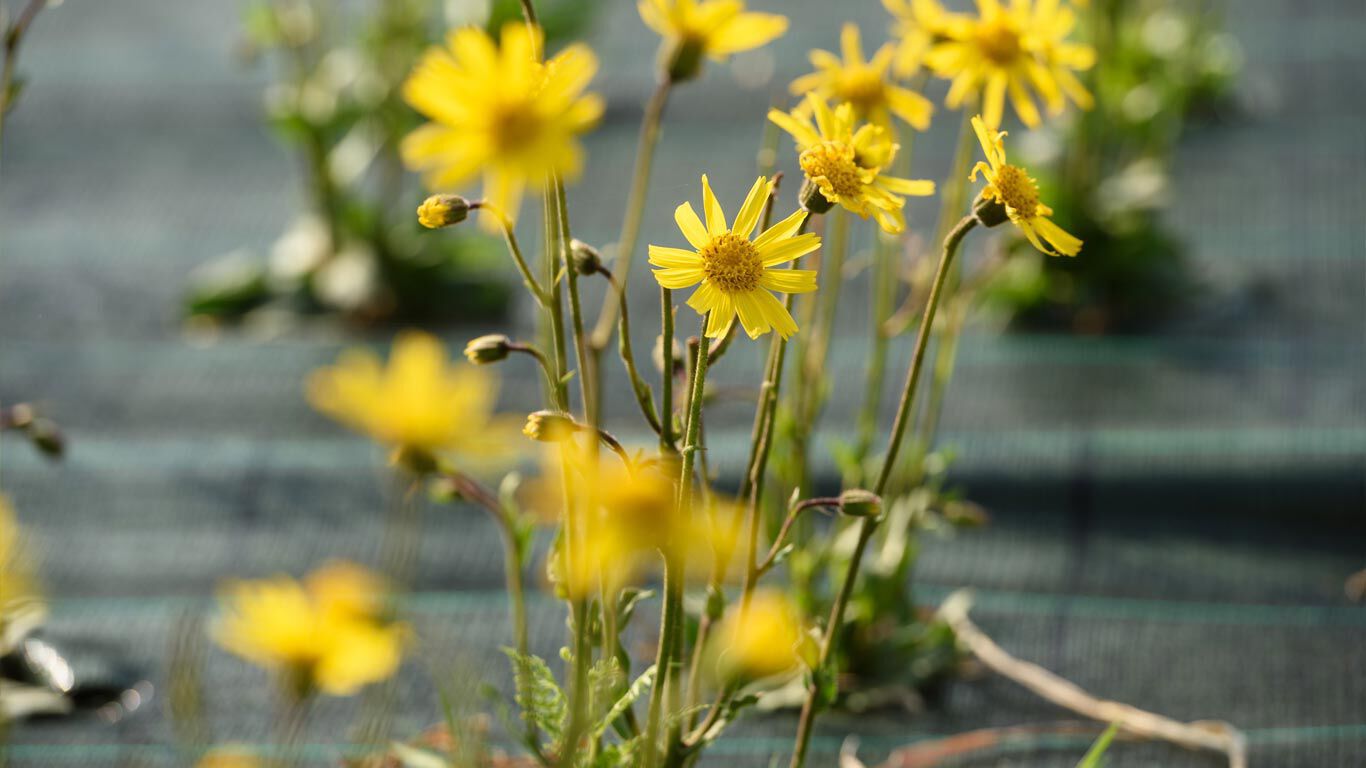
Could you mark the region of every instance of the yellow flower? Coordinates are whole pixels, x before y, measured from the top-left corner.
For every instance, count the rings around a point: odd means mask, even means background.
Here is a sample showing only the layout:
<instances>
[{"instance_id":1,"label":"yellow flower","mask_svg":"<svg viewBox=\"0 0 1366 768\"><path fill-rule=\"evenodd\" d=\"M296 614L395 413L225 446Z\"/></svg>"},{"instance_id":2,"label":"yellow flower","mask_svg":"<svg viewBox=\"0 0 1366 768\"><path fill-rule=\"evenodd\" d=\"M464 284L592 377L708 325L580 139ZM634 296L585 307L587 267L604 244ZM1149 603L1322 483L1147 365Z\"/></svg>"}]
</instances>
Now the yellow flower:
<instances>
[{"instance_id":1,"label":"yellow flower","mask_svg":"<svg viewBox=\"0 0 1366 768\"><path fill-rule=\"evenodd\" d=\"M196 763L196 768L260 768L263 764L249 751L244 748L229 747L213 750Z\"/></svg>"},{"instance_id":2,"label":"yellow flower","mask_svg":"<svg viewBox=\"0 0 1366 768\"><path fill-rule=\"evenodd\" d=\"M229 584L221 599L223 615L216 629L216 637L225 650L282 675L283 682L297 695L306 695L316 689L332 695L348 696L367 684L387 679L397 670L408 635L405 625L386 621L381 614L385 593L380 579L352 564L334 564L317 571L303 585L287 577Z\"/></svg>"},{"instance_id":3,"label":"yellow flower","mask_svg":"<svg viewBox=\"0 0 1366 768\"><path fill-rule=\"evenodd\" d=\"M41 598L32 574L31 564L25 554L26 549L16 515L7 497L0 493L0 629L2 629L7 616L25 606L40 602ZM5 639L0 634L0 647Z\"/></svg>"},{"instance_id":4,"label":"yellow flower","mask_svg":"<svg viewBox=\"0 0 1366 768\"><path fill-rule=\"evenodd\" d=\"M921 132L928 129L933 106L925 97L892 82L889 74L895 53L893 45L889 43L881 47L869 61L864 58L858 26L847 22L841 32L842 59L825 50L813 50L809 58L817 71L799 78L791 83L790 90L795 95L813 93L827 100L850 103L853 107L856 119L871 122L894 132L891 118L893 114Z\"/></svg>"},{"instance_id":5,"label":"yellow flower","mask_svg":"<svg viewBox=\"0 0 1366 768\"><path fill-rule=\"evenodd\" d=\"M909 77L919 73L925 57L934 44L948 37L948 30L952 25L966 23L966 16L946 11L938 0L883 0L884 7L896 18L893 34L898 41L894 63L894 70L898 76Z\"/></svg>"},{"instance_id":6,"label":"yellow flower","mask_svg":"<svg viewBox=\"0 0 1366 768\"><path fill-rule=\"evenodd\" d=\"M720 680L730 682L760 679L794 672L805 662L810 663L814 658L811 639L804 631L790 602L778 592L762 590L755 593L745 611L738 605L732 606L720 623L714 636L716 644L711 650L714 671Z\"/></svg>"},{"instance_id":7,"label":"yellow flower","mask_svg":"<svg viewBox=\"0 0 1366 768\"><path fill-rule=\"evenodd\" d=\"M1002 0L977 0L979 15L965 23L949 25L945 30L948 39L933 45L924 62L938 75L952 80L946 101L947 106L956 109L969 99L980 96L982 113L988 125L993 128L999 127L1003 116L1005 98L1008 92L1016 113L1025 124L1032 127L1039 125L1040 117L1030 92L1031 86L1046 95L1058 89L1049 70L1033 55L1030 38L1035 32L1036 19L1030 14L1030 0L1009 0L1009 7L1002 5Z\"/></svg>"},{"instance_id":8,"label":"yellow flower","mask_svg":"<svg viewBox=\"0 0 1366 768\"><path fill-rule=\"evenodd\" d=\"M774 14L747 12L743 0L639 0L638 9L643 22L665 40L660 55L669 75L674 81L689 79L697 74L703 56L721 62L731 55L763 46L786 32L788 24L786 17Z\"/></svg>"},{"instance_id":9,"label":"yellow flower","mask_svg":"<svg viewBox=\"0 0 1366 768\"><path fill-rule=\"evenodd\" d=\"M816 272L812 270L774 268L818 249L821 239L813 234L797 234L808 212L801 209L751 240L771 190L769 180L761 176L752 186L732 226L728 227L723 210L712 191L706 175L702 176L705 227L688 201L675 210L675 221L695 251L651 245L649 260L659 285L673 290L700 285L686 303L702 315L710 314L705 333L706 337L723 338L737 315L751 339L775 329L785 339L798 329L794 319L772 292L803 293L816 290Z\"/></svg>"},{"instance_id":10,"label":"yellow flower","mask_svg":"<svg viewBox=\"0 0 1366 768\"><path fill-rule=\"evenodd\" d=\"M1054 211L1039 200L1039 191L1036 183L1023 168L1007 163L1002 138L1007 134L989 129L980 116L974 116L971 123L989 162L977 162L972 171L971 180L975 181L979 172L984 176L988 183L979 196L979 200L990 201L1003 205L1008 219L1019 228L1034 247L1047 254L1075 256L1080 250L1082 241L1064 230L1048 218ZM1044 243L1052 244L1055 251Z\"/></svg>"},{"instance_id":11,"label":"yellow flower","mask_svg":"<svg viewBox=\"0 0 1366 768\"><path fill-rule=\"evenodd\" d=\"M343 352L336 365L314 371L307 381L306 394L314 408L401 452L429 457L452 451L470 459L492 457L506 450L512 427L492 415L497 389L497 378L486 369L467 365L450 366L442 342L422 332L408 332L396 338L387 369L369 350L354 349Z\"/></svg>"},{"instance_id":12,"label":"yellow flower","mask_svg":"<svg viewBox=\"0 0 1366 768\"><path fill-rule=\"evenodd\" d=\"M426 183L434 189L447 189L483 172L485 197L495 209L481 220L487 227L500 227L499 212L515 219L524 188L530 183L542 183L552 174L572 179L578 175L584 162L577 136L591 128L603 113L603 101L596 95L583 93L599 66L593 53L583 44L572 45L545 63L537 60L542 34L530 32L524 24L510 23L503 28L499 45L481 29L467 28L450 32L446 48L433 47L423 56L402 88L407 103L431 121L408 134L400 149L407 165L424 172Z\"/></svg>"},{"instance_id":13,"label":"yellow flower","mask_svg":"<svg viewBox=\"0 0 1366 768\"><path fill-rule=\"evenodd\" d=\"M933 194L935 186L932 181L904 179L883 175L882 171L891 165L899 148L884 127L866 124L857 127L852 105L845 103L832 111L822 98L812 94L807 96L807 108L789 113L771 109L768 118L792 135L800 153L799 162L809 182L815 186L828 205L839 205L864 218L873 216L885 232L900 233L905 227L902 195L925 196ZM814 113L815 123L811 121L810 113Z\"/></svg>"},{"instance_id":14,"label":"yellow flower","mask_svg":"<svg viewBox=\"0 0 1366 768\"><path fill-rule=\"evenodd\" d=\"M1095 64L1096 52L1091 46L1067 41L1076 24L1076 16L1072 8L1060 5L1059 0L1035 0L1033 28L1034 33L1028 40L1030 47L1035 50L1057 87L1046 89L1042 80L1040 87L1051 115L1061 114L1069 97L1079 107L1086 110L1094 108L1094 98L1073 72L1089 70Z\"/></svg>"}]
</instances>

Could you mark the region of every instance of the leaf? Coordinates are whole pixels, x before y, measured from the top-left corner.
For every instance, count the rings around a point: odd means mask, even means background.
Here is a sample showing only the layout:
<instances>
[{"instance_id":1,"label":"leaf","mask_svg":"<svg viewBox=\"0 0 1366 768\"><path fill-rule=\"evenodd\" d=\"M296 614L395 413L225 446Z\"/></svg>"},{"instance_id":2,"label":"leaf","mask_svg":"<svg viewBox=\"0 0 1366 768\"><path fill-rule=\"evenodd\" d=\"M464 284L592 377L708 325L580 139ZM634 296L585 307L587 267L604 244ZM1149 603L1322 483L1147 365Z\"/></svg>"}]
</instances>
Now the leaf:
<instances>
[{"instance_id":1,"label":"leaf","mask_svg":"<svg viewBox=\"0 0 1366 768\"><path fill-rule=\"evenodd\" d=\"M591 734L593 739L598 739L602 737L609 726L626 712L628 708L650 688L654 681L656 668L652 665L644 671L608 710L594 727Z\"/></svg>"},{"instance_id":2,"label":"leaf","mask_svg":"<svg viewBox=\"0 0 1366 768\"><path fill-rule=\"evenodd\" d=\"M553 673L543 659L533 655L524 656L505 646L502 651L512 661L517 691L515 699L521 710L522 718L536 726L553 739L559 740L568 715L567 698L555 679Z\"/></svg>"},{"instance_id":3,"label":"leaf","mask_svg":"<svg viewBox=\"0 0 1366 768\"><path fill-rule=\"evenodd\" d=\"M1101 768L1104 755L1119 730L1120 723L1114 721L1092 746L1076 768Z\"/></svg>"}]
</instances>

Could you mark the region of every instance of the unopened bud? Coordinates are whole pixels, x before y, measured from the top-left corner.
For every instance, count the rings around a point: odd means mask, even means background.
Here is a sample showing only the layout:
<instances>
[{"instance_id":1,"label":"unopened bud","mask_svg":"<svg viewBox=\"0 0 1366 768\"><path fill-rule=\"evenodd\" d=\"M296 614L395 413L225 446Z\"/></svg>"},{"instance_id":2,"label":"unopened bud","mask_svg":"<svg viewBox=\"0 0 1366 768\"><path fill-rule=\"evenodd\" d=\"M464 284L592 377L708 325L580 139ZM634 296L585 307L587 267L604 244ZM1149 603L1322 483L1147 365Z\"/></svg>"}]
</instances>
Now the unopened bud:
<instances>
[{"instance_id":1,"label":"unopened bud","mask_svg":"<svg viewBox=\"0 0 1366 768\"><path fill-rule=\"evenodd\" d=\"M844 514L854 517L876 517L881 513L882 501L878 495L864 489L853 489L842 492L839 498L840 511Z\"/></svg>"},{"instance_id":2,"label":"unopened bud","mask_svg":"<svg viewBox=\"0 0 1366 768\"><path fill-rule=\"evenodd\" d=\"M574 267L580 275L593 275L602 269L602 261L600 251L576 238L571 241L571 254Z\"/></svg>"},{"instance_id":3,"label":"unopened bud","mask_svg":"<svg viewBox=\"0 0 1366 768\"><path fill-rule=\"evenodd\" d=\"M484 365L498 362L507 358L511 351L512 341L504 334L490 334L470 340L464 350L465 357L472 363L476 365Z\"/></svg>"},{"instance_id":4,"label":"unopened bud","mask_svg":"<svg viewBox=\"0 0 1366 768\"><path fill-rule=\"evenodd\" d=\"M579 429L579 425L571 418L563 414L547 410L541 410L529 414L523 430L524 434L531 439L543 442L558 442L568 439Z\"/></svg>"},{"instance_id":5,"label":"unopened bud","mask_svg":"<svg viewBox=\"0 0 1366 768\"><path fill-rule=\"evenodd\" d=\"M48 458L57 459L63 456L65 449L65 439L58 425L49 419L39 417L32 420L27 428L28 436L35 447Z\"/></svg>"},{"instance_id":6,"label":"unopened bud","mask_svg":"<svg viewBox=\"0 0 1366 768\"><path fill-rule=\"evenodd\" d=\"M995 195L980 195L974 205L974 215L983 226L989 228L1002 224L1009 220L1009 216L1005 206Z\"/></svg>"},{"instance_id":7,"label":"unopened bud","mask_svg":"<svg viewBox=\"0 0 1366 768\"><path fill-rule=\"evenodd\" d=\"M833 209L833 204L822 193L817 185L808 178L803 181L799 196L802 207L814 214L823 214Z\"/></svg>"},{"instance_id":8,"label":"unopened bud","mask_svg":"<svg viewBox=\"0 0 1366 768\"><path fill-rule=\"evenodd\" d=\"M462 197L456 195L442 194L428 197L417 209L419 223L424 227L435 229L458 224L467 218L470 207L470 203Z\"/></svg>"}]
</instances>

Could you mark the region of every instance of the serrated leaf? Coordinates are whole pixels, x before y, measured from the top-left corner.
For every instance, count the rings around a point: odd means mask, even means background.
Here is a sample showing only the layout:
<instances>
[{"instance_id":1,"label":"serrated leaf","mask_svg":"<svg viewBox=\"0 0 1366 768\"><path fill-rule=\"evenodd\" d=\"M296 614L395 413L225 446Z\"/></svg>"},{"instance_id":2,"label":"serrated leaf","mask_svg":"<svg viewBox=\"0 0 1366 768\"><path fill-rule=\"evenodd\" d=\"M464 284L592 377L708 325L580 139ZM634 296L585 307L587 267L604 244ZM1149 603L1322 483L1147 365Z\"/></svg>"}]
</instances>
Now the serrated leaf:
<instances>
[{"instance_id":1,"label":"serrated leaf","mask_svg":"<svg viewBox=\"0 0 1366 768\"><path fill-rule=\"evenodd\" d=\"M512 661L516 683L516 701L520 708L522 718L536 726L553 739L558 740L568 716L568 700L545 661L534 655L522 655L510 648L503 647L502 651Z\"/></svg>"}]
</instances>

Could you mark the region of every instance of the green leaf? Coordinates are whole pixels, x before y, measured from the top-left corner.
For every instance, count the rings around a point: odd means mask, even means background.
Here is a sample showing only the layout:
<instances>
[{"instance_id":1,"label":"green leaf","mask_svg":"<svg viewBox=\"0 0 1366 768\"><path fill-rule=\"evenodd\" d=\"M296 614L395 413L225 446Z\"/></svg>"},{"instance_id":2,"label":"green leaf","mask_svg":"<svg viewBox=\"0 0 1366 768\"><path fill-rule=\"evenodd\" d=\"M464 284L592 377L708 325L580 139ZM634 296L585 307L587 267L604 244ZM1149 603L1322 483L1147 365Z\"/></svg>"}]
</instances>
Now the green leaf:
<instances>
[{"instance_id":1,"label":"green leaf","mask_svg":"<svg viewBox=\"0 0 1366 768\"><path fill-rule=\"evenodd\" d=\"M512 661L516 683L516 701L521 709L522 718L536 726L553 739L558 740L568 716L567 698L555 679L553 673L543 659L533 655L522 655L510 648L503 647L502 652Z\"/></svg>"},{"instance_id":2,"label":"green leaf","mask_svg":"<svg viewBox=\"0 0 1366 768\"><path fill-rule=\"evenodd\" d=\"M1117 733L1120 726L1119 721L1111 724L1092 746L1076 768L1101 768L1103 761L1103 757Z\"/></svg>"},{"instance_id":3,"label":"green leaf","mask_svg":"<svg viewBox=\"0 0 1366 768\"><path fill-rule=\"evenodd\" d=\"M601 738L609 726L626 712L628 708L652 686L655 676L655 667L651 666L645 670L605 713L601 719L594 727L591 734L593 739Z\"/></svg>"}]
</instances>

